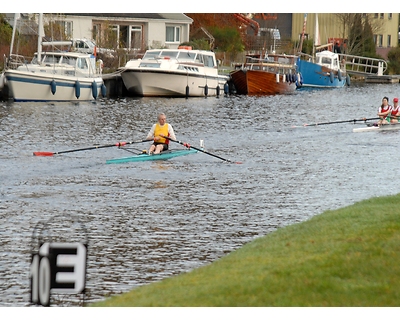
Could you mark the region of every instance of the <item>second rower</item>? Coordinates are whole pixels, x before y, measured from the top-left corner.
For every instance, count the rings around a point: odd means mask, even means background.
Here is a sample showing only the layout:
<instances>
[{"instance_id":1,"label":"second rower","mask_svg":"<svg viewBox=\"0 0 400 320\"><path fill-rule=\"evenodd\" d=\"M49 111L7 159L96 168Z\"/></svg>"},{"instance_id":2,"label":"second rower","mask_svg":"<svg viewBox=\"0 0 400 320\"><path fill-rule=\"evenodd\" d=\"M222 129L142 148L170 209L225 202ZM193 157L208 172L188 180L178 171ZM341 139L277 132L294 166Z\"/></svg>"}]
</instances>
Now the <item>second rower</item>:
<instances>
[{"instance_id":1,"label":"second rower","mask_svg":"<svg viewBox=\"0 0 400 320\"><path fill-rule=\"evenodd\" d=\"M391 118L390 123L398 123L398 119L400 116L400 107L398 103L398 99L397 97L393 99L393 105L391 113Z\"/></svg>"}]
</instances>

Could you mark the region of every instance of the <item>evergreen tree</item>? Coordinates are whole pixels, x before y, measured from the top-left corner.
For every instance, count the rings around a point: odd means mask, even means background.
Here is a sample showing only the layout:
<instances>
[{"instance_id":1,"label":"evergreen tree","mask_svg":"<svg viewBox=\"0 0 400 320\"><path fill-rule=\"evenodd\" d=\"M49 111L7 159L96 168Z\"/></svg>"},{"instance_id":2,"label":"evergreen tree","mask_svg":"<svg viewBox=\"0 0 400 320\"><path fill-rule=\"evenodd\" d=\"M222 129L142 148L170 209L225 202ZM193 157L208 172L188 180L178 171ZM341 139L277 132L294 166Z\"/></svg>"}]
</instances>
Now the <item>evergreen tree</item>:
<instances>
[{"instance_id":1,"label":"evergreen tree","mask_svg":"<svg viewBox=\"0 0 400 320\"><path fill-rule=\"evenodd\" d=\"M349 28L349 35L347 44L348 48L348 53L353 55L357 55L361 56L363 51L362 44L362 36L363 32L362 19L362 15L360 14L353 14L353 18L351 20Z\"/></svg>"},{"instance_id":2,"label":"evergreen tree","mask_svg":"<svg viewBox=\"0 0 400 320\"><path fill-rule=\"evenodd\" d=\"M364 21L364 25L362 37L362 45L363 51L361 55L363 56L370 57L375 57L376 55L376 46L374 41L372 28L368 18L368 15L366 15Z\"/></svg>"}]
</instances>

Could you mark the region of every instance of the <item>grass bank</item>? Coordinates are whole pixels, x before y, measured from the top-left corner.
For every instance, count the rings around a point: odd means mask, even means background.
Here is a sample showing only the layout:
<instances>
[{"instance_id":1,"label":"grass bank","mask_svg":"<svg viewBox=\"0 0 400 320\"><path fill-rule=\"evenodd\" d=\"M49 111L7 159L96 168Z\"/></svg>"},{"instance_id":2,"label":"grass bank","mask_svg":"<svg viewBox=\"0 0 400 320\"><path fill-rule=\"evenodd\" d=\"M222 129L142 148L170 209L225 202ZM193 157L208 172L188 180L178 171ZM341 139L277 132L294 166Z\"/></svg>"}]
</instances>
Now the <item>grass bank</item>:
<instances>
[{"instance_id":1,"label":"grass bank","mask_svg":"<svg viewBox=\"0 0 400 320\"><path fill-rule=\"evenodd\" d=\"M90 305L96 307L109 306L113 307L156 306L224 307L245 306L279 307L304 306L313 307L400 306L400 195L369 199L335 211L327 211L305 222L285 227L245 245L240 249L211 264L181 275L135 289L127 293Z\"/></svg>"}]
</instances>

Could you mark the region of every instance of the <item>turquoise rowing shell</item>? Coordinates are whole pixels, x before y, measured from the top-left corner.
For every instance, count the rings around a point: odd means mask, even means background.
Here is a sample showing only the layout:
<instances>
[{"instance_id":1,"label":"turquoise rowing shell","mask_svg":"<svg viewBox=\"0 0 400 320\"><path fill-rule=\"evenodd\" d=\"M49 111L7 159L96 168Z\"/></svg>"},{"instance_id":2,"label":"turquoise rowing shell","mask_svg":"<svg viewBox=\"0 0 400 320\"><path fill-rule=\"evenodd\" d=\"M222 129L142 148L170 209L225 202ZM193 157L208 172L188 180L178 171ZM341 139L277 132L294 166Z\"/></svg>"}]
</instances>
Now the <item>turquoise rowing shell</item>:
<instances>
[{"instance_id":1,"label":"turquoise rowing shell","mask_svg":"<svg viewBox=\"0 0 400 320\"><path fill-rule=\"evenodd\" d=\"M141 154L133 156L114 159L106 160L106 164L111 164L122 163L131 162L150 161L165 160L176 157L183 156L190 154L197 153L198 151L194 149L189 149L185 150L177 150L165 151L159 154L147 155L149 154Z\"/></svg>"}]
</instances>

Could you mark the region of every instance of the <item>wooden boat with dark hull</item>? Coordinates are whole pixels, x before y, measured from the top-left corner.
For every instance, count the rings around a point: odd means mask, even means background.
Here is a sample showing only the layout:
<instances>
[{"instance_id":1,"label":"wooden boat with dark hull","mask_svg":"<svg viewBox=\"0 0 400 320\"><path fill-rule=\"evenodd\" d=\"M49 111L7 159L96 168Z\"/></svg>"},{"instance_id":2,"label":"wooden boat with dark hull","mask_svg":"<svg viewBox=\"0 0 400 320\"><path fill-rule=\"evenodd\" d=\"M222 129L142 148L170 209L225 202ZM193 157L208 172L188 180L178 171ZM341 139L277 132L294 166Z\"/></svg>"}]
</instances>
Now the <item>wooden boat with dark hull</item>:
<instances>
[{"instance_id":1,"label":"wooden boat with dark hull","mask_svg":"<svg viewBox=\"0 0 400 320\"><path fill-rule=\"evenodd\" d=\"M264 95L285 94L294 92L298 85L297 80L296 67L295 62L298 56L278 55L270 55L263 59L256 58L253 56L247 56L246 61L243 65L236 65L235 70L230 75L237 94L256 95Z\"/></svg>"}]
</instances>

